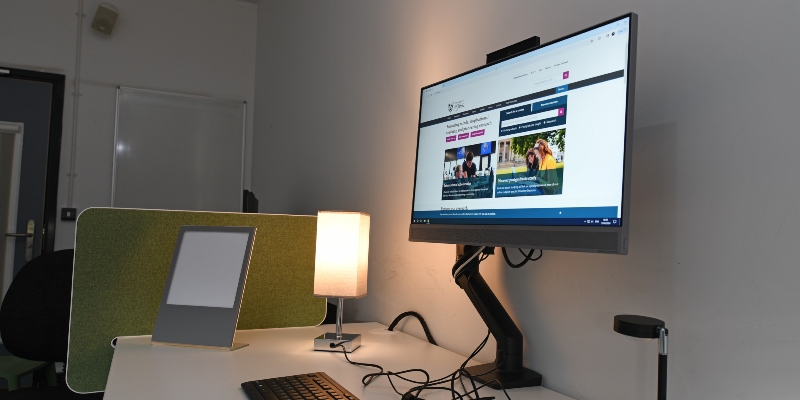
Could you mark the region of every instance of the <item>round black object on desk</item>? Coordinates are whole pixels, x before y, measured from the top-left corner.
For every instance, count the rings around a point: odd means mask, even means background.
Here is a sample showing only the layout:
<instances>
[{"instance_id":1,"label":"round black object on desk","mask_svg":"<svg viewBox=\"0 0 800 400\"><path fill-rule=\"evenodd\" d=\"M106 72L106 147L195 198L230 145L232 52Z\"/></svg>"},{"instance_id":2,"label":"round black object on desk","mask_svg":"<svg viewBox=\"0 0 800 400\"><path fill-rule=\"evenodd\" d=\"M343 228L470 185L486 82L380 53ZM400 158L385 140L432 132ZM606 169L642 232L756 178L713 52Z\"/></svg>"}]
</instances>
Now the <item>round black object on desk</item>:
<instances>
[{"instance_id":1,"label":"round black object on desk","mask_svg":"<svg viewBox=\"0 0 800 400\"><path fill-rule=\"evenodd\" d=\"M634 315L616 315L614 318L614 331L621 334L633 337L647 339L659 339L658 374L658 400L666 400L667 380L667 332L664 321L650 317Z\"/></svg>"},{"instance_id":2,"label":"round black object on desk","mask_svg":"<svg viewBox=\"0 0 800 400\"><path fill-rule=\"evenodd\" d=\"M655 339L659 337L658 328L664 328L665 324L664 321L650 317L634 315L616 315L614 318L614 326L613 328L615 332L629 336L648 339Z\"/></svg>"}]
</instances>

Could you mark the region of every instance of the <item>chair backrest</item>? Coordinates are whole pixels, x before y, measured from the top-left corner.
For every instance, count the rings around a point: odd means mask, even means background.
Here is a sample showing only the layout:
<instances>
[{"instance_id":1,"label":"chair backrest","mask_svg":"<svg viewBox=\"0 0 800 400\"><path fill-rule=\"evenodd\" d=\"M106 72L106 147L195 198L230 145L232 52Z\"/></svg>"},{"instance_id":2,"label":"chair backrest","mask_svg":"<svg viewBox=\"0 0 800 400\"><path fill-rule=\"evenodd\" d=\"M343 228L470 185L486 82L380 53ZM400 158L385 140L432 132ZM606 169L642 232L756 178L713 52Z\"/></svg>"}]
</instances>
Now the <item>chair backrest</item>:
<instances>
[{"instance_id":1,"label":"chair backrest","mask_svg":"<svg viewBox=\"0 0 800 400\"><path fill-rule=\"evenodd\" d=\"M325 299L313 297L313 283L316 236L316 217L260 214L93 208L83 212L77 221L75 262L67 371L67 383L73 391L84 393L104 390L113 354L110 343L115 336L152 335L180 225L235 226L255 226L257 230L246 284L237 329L255 329L317 325L324 319L326 311Z\"/></svg>"},{"instance_id":2,"label":"chair backrest","mask_svg":"<svg viewBox=\"0 0 800 400\"><path fill-rule=\"evenodd\" d=\"M67 360L67 354L72 278L72 269L74 253L72 249L43 254L33 259L23 266L13 280L0 308L0 334L7 350L18 357L38 361L63 362Z\"/></svg>"}]
</instances>

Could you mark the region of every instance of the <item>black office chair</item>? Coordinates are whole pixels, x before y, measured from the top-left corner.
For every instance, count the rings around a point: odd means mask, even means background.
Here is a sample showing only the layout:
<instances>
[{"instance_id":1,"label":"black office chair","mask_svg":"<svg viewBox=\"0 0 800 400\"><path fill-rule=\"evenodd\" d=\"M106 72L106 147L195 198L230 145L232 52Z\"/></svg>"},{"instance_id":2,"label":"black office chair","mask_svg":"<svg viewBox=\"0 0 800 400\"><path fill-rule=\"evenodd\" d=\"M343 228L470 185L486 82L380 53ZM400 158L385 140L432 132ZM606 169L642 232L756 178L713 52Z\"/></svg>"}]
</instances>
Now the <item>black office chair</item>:
<instances>
[{"instance_id":1,"label":"black office chair","mask_svg":"<svg viewBox=\"0 0 800 400\"><path fill-rule=\"evenodd\" d=\"M74 250L68 249L44 254L35 258L23 266L12 282L0 307L0 333L4 345L9 352L18 357L35 361L66 362L67 358ZM76 399L85 400L102 399L103 393L81 395L71 391L64 382L60 382L56 387L37 387L17 390L0 394L0 400Z\"/></svg>"}]
</instances>

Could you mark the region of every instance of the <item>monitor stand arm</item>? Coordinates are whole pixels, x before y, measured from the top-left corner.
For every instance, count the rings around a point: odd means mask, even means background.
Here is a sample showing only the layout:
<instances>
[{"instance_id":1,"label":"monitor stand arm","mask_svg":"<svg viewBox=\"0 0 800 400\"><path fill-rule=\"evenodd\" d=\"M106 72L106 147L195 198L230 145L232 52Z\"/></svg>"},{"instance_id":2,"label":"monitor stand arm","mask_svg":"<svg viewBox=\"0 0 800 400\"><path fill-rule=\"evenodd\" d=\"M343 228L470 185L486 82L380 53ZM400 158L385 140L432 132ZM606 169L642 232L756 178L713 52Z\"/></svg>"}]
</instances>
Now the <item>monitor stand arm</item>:
<instances>
[{"instance_id":1,"label":"monitor stand arm","mask_svg":"<svg viewBox=\"0 0 800 400\"><path fill-rule=\"evenodd\" d=\"M523 337L520 331L495 295L482 277L479 271L480 257L484 247L466 246L464 255L457 261L453 268L453 276L458 286L464 290L497 342L497 350L495 362L466 368L467 372L478 382L487 384L491 388L500 389L500 383L506 389L541 385L542 375L523 366Z\"/></svg>"}]
</instances>

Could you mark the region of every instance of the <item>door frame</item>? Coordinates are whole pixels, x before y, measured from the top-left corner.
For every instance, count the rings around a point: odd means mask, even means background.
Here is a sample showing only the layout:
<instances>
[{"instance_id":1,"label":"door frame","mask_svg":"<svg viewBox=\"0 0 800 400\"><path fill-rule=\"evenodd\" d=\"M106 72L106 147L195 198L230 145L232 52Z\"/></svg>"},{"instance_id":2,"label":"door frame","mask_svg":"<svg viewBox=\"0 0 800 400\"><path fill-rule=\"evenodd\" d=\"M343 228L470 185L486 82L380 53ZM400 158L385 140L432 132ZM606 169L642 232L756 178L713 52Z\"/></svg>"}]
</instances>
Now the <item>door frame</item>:
<instances>
[{"instance_id":1,"label":"door frame","mask_svg":"<svg viewBox=\"0 0 800 400\"><path fill-rule=\"evenodd\" d=\"M0 133L9 133L20 136L15 141L13 156L14 158L12 169L11 189L8 215L9 219L6 227L1 227L3 233L8 232L16 232L21 162L24 137L24 124L16 122L0 121ZM0 288L0 301L3 299L13 277L15 249L15 241L10 238L2 237L5 250L5 258L0 261L0 265L2 265L2 288Z\"/></svg>"},{"instance_id":2,"label":"door frame","mask_svg":"<svg viewBox=\"0 0 800 400\"><path fill-rule=\"evenodd\" d=\"M65 75L11 68L0 66L0 78L5 77L48 83L52 84L48 146L42 231L41 253L54 252L55 242L55 231L57 219L57 203L62 134L65 85Z\"/></svg>"}]
</instances>

